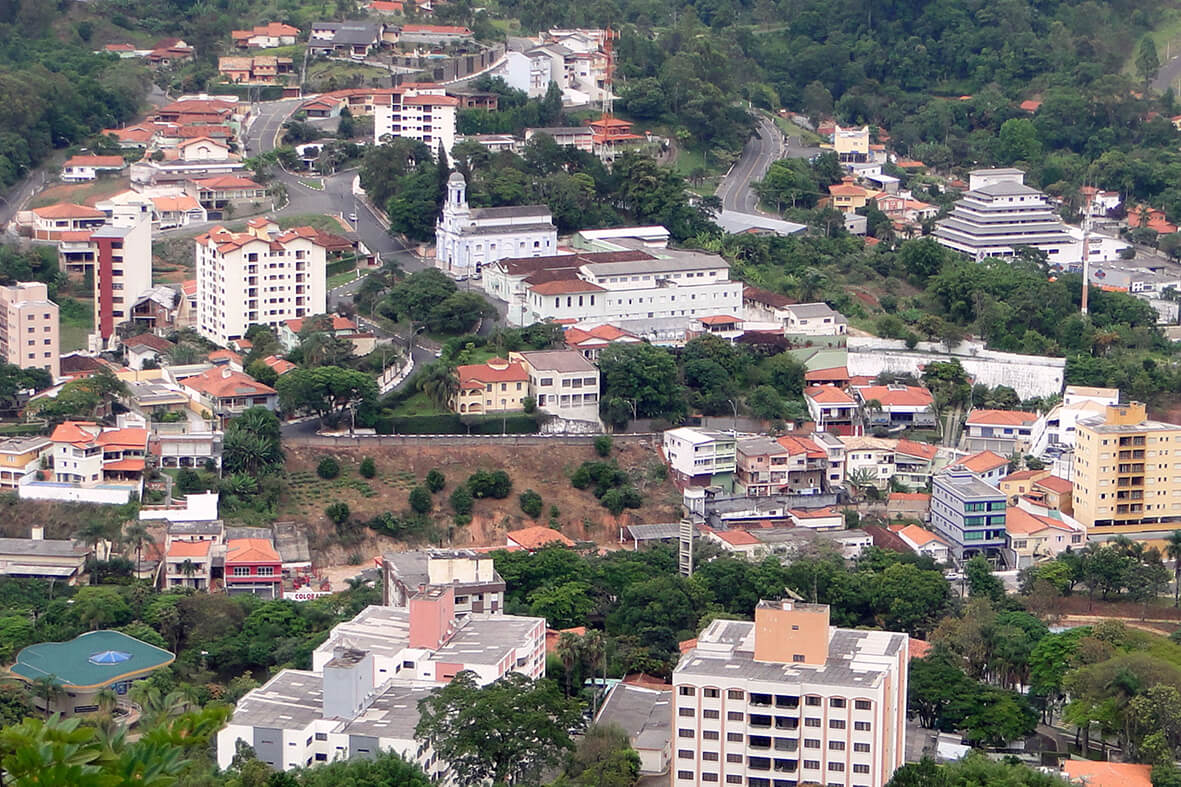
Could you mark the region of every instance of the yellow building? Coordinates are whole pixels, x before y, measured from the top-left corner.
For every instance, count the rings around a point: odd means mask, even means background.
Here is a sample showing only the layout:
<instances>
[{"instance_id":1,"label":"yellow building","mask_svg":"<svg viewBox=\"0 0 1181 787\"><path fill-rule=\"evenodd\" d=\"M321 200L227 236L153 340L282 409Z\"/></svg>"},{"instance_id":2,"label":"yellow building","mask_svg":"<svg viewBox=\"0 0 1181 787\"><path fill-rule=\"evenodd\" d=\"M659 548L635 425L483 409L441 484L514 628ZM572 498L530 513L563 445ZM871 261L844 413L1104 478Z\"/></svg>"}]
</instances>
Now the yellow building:
<instances>
[{"instance_id":1,"label":"yellow building","mask_svg":"<svg viewBox=\"0 0 1181 787\"><path fill-rule=\"evenodd\" d=\"M1181 474L1174 474L1173 468L1181 462L1181 426L1147 419L1145 404L1133 402L1125 405L1108 405L1104 415L1077 421L1073 474L1073 515L1091 532L1103 533L1120 532L1137 533L1175 528L1181 520Z\"/></svg>"},{"instance_id":2,"label":"yellow building","mask_svg":"<svg viewBox=\"0 0 1181 787\"><path fill-rule=\"evenodd\" d=\"M461 414L477 414L522 411L524 407L523 399L529 395L529 372L519 360L510 361L502 358L494 358L483 364L460 365L455 369L458 380L457 391L451 402L452 411Z\"/></svg>"},{"instance_id":3,"label":"yellow building","mask_svg":"<svg viewBox=\"0 0 1181 787\"><path fill-rule=\"evenodd\" d=\"M30 437L14 437L0 441L0 489L16 489L24 476L40 468L41 460L52 452L52 441L46 436L32 436Z\"/></svg>"}]
</instances>

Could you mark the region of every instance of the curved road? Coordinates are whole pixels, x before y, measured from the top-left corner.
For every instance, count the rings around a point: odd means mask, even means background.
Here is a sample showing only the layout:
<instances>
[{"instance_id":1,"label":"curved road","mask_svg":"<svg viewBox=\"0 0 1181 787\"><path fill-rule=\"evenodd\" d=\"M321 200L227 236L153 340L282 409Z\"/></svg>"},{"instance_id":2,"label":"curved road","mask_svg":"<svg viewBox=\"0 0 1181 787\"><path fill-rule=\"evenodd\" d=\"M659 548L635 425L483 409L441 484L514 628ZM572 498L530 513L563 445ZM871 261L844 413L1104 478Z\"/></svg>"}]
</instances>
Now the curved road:
<instances>
[{"instance_id":1,"label":"curved road","mask_svg":"<svg viewBox=\"0 0 1181 787\"><path fill-rule=\"evenodd\" d=\"M715 193L721 200L723 209L740 213L768 215L758 209L758 198L751 186L753 182L762 178L772 163L784 156L786 147L783 135L773 121L762 113L757 113L756 132L747 143L740 158L722 180Z\"/></svg>"}]
</instances>

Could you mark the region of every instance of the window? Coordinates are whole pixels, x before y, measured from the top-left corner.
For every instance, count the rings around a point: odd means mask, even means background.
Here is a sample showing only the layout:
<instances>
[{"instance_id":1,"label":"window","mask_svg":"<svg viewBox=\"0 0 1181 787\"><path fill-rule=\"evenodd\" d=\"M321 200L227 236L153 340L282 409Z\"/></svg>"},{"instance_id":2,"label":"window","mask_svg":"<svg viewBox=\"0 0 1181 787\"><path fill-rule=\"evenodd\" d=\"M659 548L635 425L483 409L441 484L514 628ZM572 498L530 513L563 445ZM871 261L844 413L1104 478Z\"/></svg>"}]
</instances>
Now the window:
<instances>
[{"instance_id":1,"label":"window","mask_svg":"<svg viewBox=\"0 0 1181 787\"><path fill-rule=\"evenodd\" d=\"M683 780L691 780L695 777L692 771L686 771L682 770L677 772L677 778Z\"/></svg>"},{"instance_id":2,"label":"window","mask_svg":"<svg viewBox=\"0 0 1181 787\"><path fill-rule=\"evenodd\" d=\"M870 772L870 766L866 764L853 764L853 773L866 774Z\"/></svg>"},{"instance_id":3,"label":"window","mask_svg":"<svg viewBox=\"0 0 1181 787\"><path fill-rule=\"evenodd\" d=\"M236 566L232 568L232 576L250 576L250 567L246 566Z\"/></svg>"},{"instance_id":4,"label":"window","mask_svg":"<svg viewBox=\"0 0 1181 787\"><path fill-rule=\"evenodd\" d=\"M719 754L716 752L702 752L702 760L707 761L715 761L715 762L719 760Z\"/></svg>"},{"instance_id":5,"label":"window","mask_svg":"<svg viewBox=\"0 0 1181 787\"><path fill-rule=\"evenodd\" d=\"M743 713L739 711L729 711L727 715L727 721L742 721L744 717Z\"/></svg>"},{"instance_id":6,"label":"window","mask_svg":"<svg viewBox=\"0 0 1181 787\"><path fill-rule=\"evenodd\" d=\"M808 727L819 728L821 725L821 719L817 718L805 718L805 726Z\"/></svg>"},{"instance_id":7,"label":"window","mask_svg":"<svg viewBox=\"0 0 1181 787\"><path fill-rule=\"evenodd\" d=\"M685 729L683 728L678 730L678 736L684 738L690 738L694 737L694 731L691 729Z\"/></svg>"},{"instance_id":8,"label":"window","mask_svg":"<svg viewBox=\"0 0 1181 787\"><path fill-rule=\"evenodd\" d=\"M804 739L804 748L809 749L819 749L821 745L821 741L818 739Z\"/></svg>"},{"instance_id":9,"label":"window","mask_svg":"<svg viewBox=\"0 0 1181 787\"><path fill-rule=\"evenodd\" d=\"M680 696L694 696L695 692L695 688L691 686L679 686L679 692Z\"/></svg>"},{"instance_id":10,"label":"window","mask_svg":"<svg viewBox=\"0 0 1181 787\"><path fill-rule=\"evenodd\" d=\"M726 763L743 763L743 755L731 753L726 755Z\"/></svg>"},{"instance_id":11,"label":"window","mask_svg":"<svg viewBox=\"0 0 1181 787\"><path fill-rule=\"evenodd\" d=\"M803 760L803 767L806 769L811 769L818 770L820 767L820 762L816 760Z\"/></svg>"},{"instance_id":12,"label":"window","mask_svg":"<svg viewBox=\"0 0 1181 787\"><path fill-rule=\"evenodd\" d=\"M744 692L741 690L737 690L731 689L727 691L727 698L733 700L742 700L744 697Z\"/></svg>"},{"instance_id":13,"label":"window","mask_svg":"<svg viewBox=\"0 0 1181 787\"><path fill-rule=\"evenodd\" d=\"M829 724L829 729L846 729L846 724L845 720L837 719L830 719Z\"/></svg>"},{"instance_id":14,"label":"window","mask_svg":"<svg viewBox=\"0 0 1181 787\"><path fill-rule=\"evenodd\" d=\"M830 698L829 703L830 707L839 708L843 708L847 706L847 701L843 698L832 697L834 698Z\"/></svg>"},{"instance_id":15,"label":"window","mask_svg":"<svg viewBox=\"0 0 1181 787\"><path fill-rule=\"evenodd\" d=\"M793 654L793 663L803 663L805 660L805 656L802 654Z\"/></svg>"},{"instance_id":16,"label":"window","mask_svg":"<svg viewBox=\"0 0 1181 787\"><path fill-rule=\"evenodd\" d=\"M328 738L326 733L316 732L314 738L318 741L327 741Z\"/></svg>"},{"instance_id":17,"label":"window","mask_svg":"<svg viewBox=\"0 0 1181 787\"><path fill-rule=\"evenodd\" d=\"M693 750L678 750L678 759L693 759L694 755Z\"/></svg>"},{"instance_id":18,"label":"window","mask_svg":"<svg viewBox=\"0 0 1181 787\"><path fill-rule=\"evenodd\" d=\"M845 742L841 741L829 741L828 746L829 750L836 751L843 751L847 748Z\"/></svg>"},{"instance_id":19,"label":"window","mask_svg":"<svg viewBox=\"0 0 1181 787\"><path fill-rule=\"evenodd\" d=\"M821 706L821 698L817 696L807 696L805 703L808 706Z\"/></svg>"},{"instance_id":20,"label":"window","mask_svg":"<svg viewBox=\"0 0 1181 787\"><path fill-rule=\"evenodd\" d=\"M861 753L867 753L871 750L870 744L866 743L854 743L854 752Z\"/></svg>"},{"instance_id":21,"label":"window","mask_svg":"<svg viewBox=\"0 0 1181 787\"><path fill-rule=\"evenodd\" d=\"M742 784L742 775L737 775L732 774L726 776L726 784Z\"/></svg>"},{"instance_id":22,"label":"window","mask_svg":"<svg viewBox=\"0 0 1181 787\"><path fill-rule=\"evenodd\" d=\"M707 719L717 719L721 716L718 710L703 710L703 717Z\"/></svg>"},{"instance_id":23,"label":"window","mask_svg":"<svg viewBox=\"0 0 1181 787\"><path fill-rule=\"evenodd\" d=\"M828 771L833 772L842 772L846 769L844 763L838 762L831 762L831 760L828 764Z\"/></svg>"},{"instance_id":24,"label":"window","mask_svg":"<svg viewBox=\"0 0 1181 787\"><path fill-rule=\"evenodd\" d=\"M727 742L743 742L743 733L738 733L731 732L727 734Z\"/></svg>"},{"instance_id":25,"label":"window","mask_svg":"<svg viewBox=\"0 0 1181 787\"><path fill-rule=\"evenodd\" d=\"M716 731L707 731L702 732L702 736L704 740L719 740L719 733Z\"/></svg>"},{"instance_id":26,"label":"window","mask_svg":"<svg viewBox=\"0 0 1181 787\"><path fill-rule=\"evenodd\" d=\"M870 731L871 727L871 723L869 722L859 721L854 723L854 729L857 731Z\"/></svg>"},{"instance_id":27,"label":"window","mask_svg":"<svg viewBox=\"0 0 1181 787\"><path fill-rule=\"evenodd\" d=\"M701 778L703 782L719 782L718 774L714 773L702 773Z\"/></svg>"},{"instance_id":28,"label":"window","mask_svg":"<svg viewBox=\"0 0 1181 787\"><path fill-rule=\"evenodd\" d=\"M704 688L703 691L703 696L707 698L718 698L720 694L719 689L713 688Z\"/></svg>"},{"instance_id":29,"label":"window","mask_svg":"<svg viewBox=\"0 0 1181 787\"><path fill-rule=\"evenodd\" d=\"M689 707L683 707L678 709L679 716L684 717L692 717L694 714L694 709Z\"/></svg>"}]
</instances>

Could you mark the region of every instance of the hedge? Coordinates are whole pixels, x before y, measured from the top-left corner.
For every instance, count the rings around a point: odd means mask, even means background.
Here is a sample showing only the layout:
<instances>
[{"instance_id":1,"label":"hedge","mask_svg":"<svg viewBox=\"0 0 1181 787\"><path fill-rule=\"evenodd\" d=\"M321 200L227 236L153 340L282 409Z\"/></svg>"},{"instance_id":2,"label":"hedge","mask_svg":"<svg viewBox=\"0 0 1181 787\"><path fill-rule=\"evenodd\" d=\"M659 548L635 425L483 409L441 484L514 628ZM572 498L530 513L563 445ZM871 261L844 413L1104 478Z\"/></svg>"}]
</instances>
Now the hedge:
<instances>
[{"instance_id":1,"label":"hedge","mask_svg":"<svg viewBox=\"0 0 1181 787\"><path fill-rule=\"evenodd\" d=\"M510 415L506 417L490 416L462 419L458 414L435 414L437 415L379 417L376 422L377 434L458 434L491 435L504 433L511 434L531 434L540 431L539 420L533 416L520 414Z\"/></svg>"},{"instance_id":2,"label":"hedge","mask_svg":"<svg viewBox=\"0 0 1181 787\"><path fill-rule=\"evenodd\" d=\"M243 101L250 101L256 94L259 101L275 101L283 98L283 86L279 85L251 86L222 83L216 83L208 86L207 92L216 95L236 95Z\"/></svg>"}]
</instances>

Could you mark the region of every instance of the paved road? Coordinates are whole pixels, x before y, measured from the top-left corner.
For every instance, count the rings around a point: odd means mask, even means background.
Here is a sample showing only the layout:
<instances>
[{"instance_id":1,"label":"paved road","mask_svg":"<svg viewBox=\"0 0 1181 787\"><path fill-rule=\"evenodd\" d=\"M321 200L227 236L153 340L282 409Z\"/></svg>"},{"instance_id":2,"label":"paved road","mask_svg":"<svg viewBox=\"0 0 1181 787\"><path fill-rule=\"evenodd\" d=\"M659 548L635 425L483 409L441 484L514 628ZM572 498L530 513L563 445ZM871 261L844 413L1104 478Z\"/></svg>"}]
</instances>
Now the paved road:
<instances>
[{"instance_id":1,"label":"paved road","mask_svg":"<svg viewBox=\"0 0 1181 787\"><path fill-rule=\"evenodd\" d=\"M783 157L785 150L784 137L772 120L760 112L757 116L756 132L747 143L740 158L719 184L716 194L722 201L723 209L750 214L759 214L757 196L751 186L753 182L762 178L772 162Z\"/></svg>"},{"instance_id":2,"label":"paved road","mask_svg":"<svg viewBox=\"0 0 1181 787\"><path fill-rule=\"evenodd\" d=\"M1181 55L1170 59L1160 67L1155 78L1151 81L1151 88L1154 92L1162 93L1171 86L1175 85L1178 79L1181 79Z\"/></svg>"}]
</instances>

